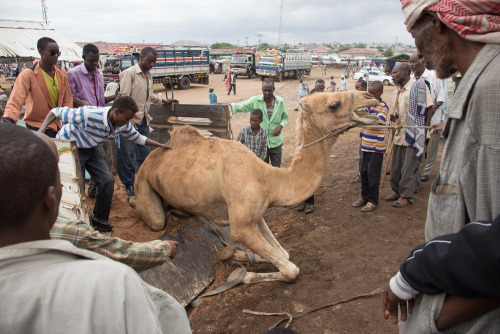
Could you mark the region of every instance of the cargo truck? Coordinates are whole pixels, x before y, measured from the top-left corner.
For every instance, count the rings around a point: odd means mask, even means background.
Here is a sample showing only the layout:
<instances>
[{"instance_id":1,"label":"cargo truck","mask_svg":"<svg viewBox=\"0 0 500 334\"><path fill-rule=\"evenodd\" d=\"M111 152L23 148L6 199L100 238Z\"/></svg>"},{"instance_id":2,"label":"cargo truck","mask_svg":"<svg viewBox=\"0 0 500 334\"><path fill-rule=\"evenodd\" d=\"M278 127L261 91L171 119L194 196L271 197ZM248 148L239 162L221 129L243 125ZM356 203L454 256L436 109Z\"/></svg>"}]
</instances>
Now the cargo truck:
<instances>
[{"instance_id":1,"label":"cargo truck","mask_svg":"<svg viewBox=\"0 0 500 334\"><path fill-rule=\"evenodd\" d=\"M231 72L237 75L243 75L248 76L249 79L252 79L253 76L256 75L256 57L255 53L251 52L246 52L242 53L236 53L231 56L230 64L230 68Z\"/></svg>"},{"instance_id":2,"label":"cargo truck","mask_svg":"<svg viewBox=\"0 0 500 334\"><path fill-rule=\"evenodd\" d=\"M292 77L296 79L300 78L305 74L309 76L312 68L311 55L306 53L283 53L277 50L266 50L259 60L257 68L257 75L261 76L262 81L265 77L270 77L280 82L283 78Z\"/></svg>"},{"instance_id":3,"label":"cargo truck","mask_svg":"<svg viewBox=\"0 0 500 334\"><path fill-rule=\"evenodd\" d=\"M203 84L209 85L209 50L204 48L181 48L165 47L156 50L157 54L157 61L151 71L153 77L154 83L161 83L166 87L170 88L176 85L179 89L188 89L192 83ZM120 52L119 54L113 55L106 59L103 68L103 74L106 83L114 79L119 79L119 74L123 71L139 62L140 56L139 52Z\"/></svg>"}]
</instances>

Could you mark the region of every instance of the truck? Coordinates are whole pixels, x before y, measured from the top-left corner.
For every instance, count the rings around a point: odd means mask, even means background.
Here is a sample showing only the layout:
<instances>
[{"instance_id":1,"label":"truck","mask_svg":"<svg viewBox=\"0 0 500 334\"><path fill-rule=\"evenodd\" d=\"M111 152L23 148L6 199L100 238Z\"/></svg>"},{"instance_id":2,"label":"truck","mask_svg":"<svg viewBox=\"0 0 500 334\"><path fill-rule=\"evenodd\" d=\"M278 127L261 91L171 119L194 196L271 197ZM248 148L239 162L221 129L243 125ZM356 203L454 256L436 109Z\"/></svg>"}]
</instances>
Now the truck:
<instances>
[{"instance_id":1,"label":"truck","mask_svg":"<svg viewBox=\"0 0 500 334\"><path fill-rule=\"evenodd\" d=\"M205 48L186 48L164 47L156 50L157 54L157 60L151 71L154 83L160 83L169 89L176 86L180 89L188 89L192 83L209 85L209 50ZM106 59L103 67L103 76L106 83L114 79L119 79L119 74L123 71L139 62L140 57L140 53L131 51L119 52L111 56ZM136 49L132 51L140 51Z\"/></svg>"},{"instance_id":2,"label":"truck","mask_svg":"<svg viewBox=\"0 0 500 334\"><path fill-rule=\"evenodd\" d=\"M311 55L306 53L284 53L280 51L272 49L273 50L266 50L259 60L257 68L257 75L261 76L262 81L267 77L274 77L279 83L283 78L292 77L297 79L301 78L305 74L309 76L312 68Z\"/></svg>"},{"instance_id":3,"label":"truck","mask_svg":"<svg viewBox=\"0 0 500 334\"><path fill-rule=\"evenodd\" d=\"M230 64L230 68L231 72L237 75L246 75L250 80L256 73L256 57L255 53L251 52L242 52L240 53L236 53L231 56Z\"/></svg>"}]
</instances>

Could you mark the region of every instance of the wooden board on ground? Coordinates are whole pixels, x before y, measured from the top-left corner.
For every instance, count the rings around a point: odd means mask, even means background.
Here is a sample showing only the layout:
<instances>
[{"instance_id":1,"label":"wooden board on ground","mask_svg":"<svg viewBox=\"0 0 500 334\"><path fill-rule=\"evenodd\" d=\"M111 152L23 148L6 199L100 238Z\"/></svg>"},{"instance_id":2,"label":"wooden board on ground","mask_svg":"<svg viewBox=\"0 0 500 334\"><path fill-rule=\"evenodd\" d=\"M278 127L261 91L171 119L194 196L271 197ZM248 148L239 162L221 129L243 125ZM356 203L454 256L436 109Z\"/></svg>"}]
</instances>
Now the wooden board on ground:
<instances>
[{"instance_id":1,"label":"wooden board on ground","mask_svg":"<svg viewBox=\"0 0 500 334\"><path fill-rule=\"evenodd\" d=\"M161 142L167 142L170 138L170 133L175 126L186 125L190 125L195 127L202 131L208 131L214 136L225 139L232 139L231 124L231 115L227 104L214 105L192 104L174 104L173 108L169 105L165 105L161 107L152 104L150 109L149 114L153 119L150 123L150 127L154 130L151 134L151 139Z\"/></svg>"},{"instance_id":2,"label":"wooden board on ground","mask_svg":"<svg viewBox=\"0 0 500 334\"><path fill-rule=\"evenodd\" d=\"M88 217L89 217L88 209L84 203L84 189L81 188L81 182L82 178L78 155L78 149L74 141L70 141L54 139L57 147L59 158L59 167L62 186L62 196L59 208L59 217L68 220L80 220L89 223Z\"/></svg>"},{"instance_id":3,"label":"wooden board on ground","mask_svg":"<svg viewBox=\"0 0 500 334\"><path fill-rule=\"evenodd\" d=\"M175 240L179 242L179 246L175 257L172 261L168 261L161 265L143 272L140 275L146 282L168 293L178 301L181 305L186 306L193 300L215 280L217 255L225 247L217 236L213 229L216 229L222 233L227 240L229 240L229 227L222 228L218 227L213 227L205 223L199 217L193 217L183 220L183 226L173 233L162 238L165 240Z\"/></svg>"}]
</instances>

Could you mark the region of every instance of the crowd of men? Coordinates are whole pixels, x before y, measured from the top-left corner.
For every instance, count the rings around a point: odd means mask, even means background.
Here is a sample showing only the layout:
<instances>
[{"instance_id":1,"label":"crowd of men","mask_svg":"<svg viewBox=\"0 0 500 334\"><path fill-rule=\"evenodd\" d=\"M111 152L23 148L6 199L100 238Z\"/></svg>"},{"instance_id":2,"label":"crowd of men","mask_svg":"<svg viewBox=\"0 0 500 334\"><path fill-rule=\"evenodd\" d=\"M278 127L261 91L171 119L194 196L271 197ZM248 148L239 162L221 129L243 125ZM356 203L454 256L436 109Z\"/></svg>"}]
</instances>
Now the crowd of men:
<instances>
[{"instance_id":1,"label":"crowd of men","mask_svg":"<svg viewBox=\"0 0 500 334\"><path fill-rule=\"evenodd\" d=\"M179 101L162 99L153 92L153 82L150 71L156 61L156 51L150 47L142 50L139 63L120 74L120 91L105 97L102 75L97 68L100 52L90 43L83 48L83 63L67 72L55 66L60 53L57 41L41 37L37 45L41 60L20 73L6 107L0 126L0 158L0 175L0 278L0 295L9 303L1 303L0 327L7 332L158 332L191 333L186 312L171 296L144 283L135 271L144 270L175 256L177 243L172 241L141 243L131 243L96 232L84 223L56 221L62 193L57 150L51 137L76 141L82 172L88 171L96 185L96 203L90 218L91 225L99 231L110 232L109 214L113 188L113 178L99 149L99 144L112 137L118 148L118 172L129 196L134 196L134 176L149 152L145 145L169 149L168 143L159 143L149 139L150 103L171 104ZM383 86L379 83L357 83L356 89L368 91L381 103L365 111L379 116L379 124L398 124L390 139L392 155L390 174L392 193L384 198L398 209L412 204L420 182L427 181L442 137L446 139L438 177L432 186L425 228L426 243L414 249L387 286L383 295L383 316L392 320L404 333L438 333L443 330L453 332L500 333L499 245L500 225L500 194L498 170L500 166L500 77L500 9L496 1L480 1L480 6L468 0L401 0L408 30L414 38L419 52L393 69L393 79L397 86L390 110L382 99ZM252 112L246 138L261 135L259 157L275 167L281 167L283 131L288 121L284 100L275 94L274 81L267 79L262 82L262 94L231 105L232 112ZM360 160L361 196L353 205L368 213L378 207L378 190L386 137L378 128L365 128L361 134ZM459 73L463 78L449 95L451 82L446 79ZM17 126L22 104L26 104L25 128ZM310 93L324 91L325 83L321 79ZM308 87L300 80L299 99L307 94Z\"/></svg>"}]
</instances>

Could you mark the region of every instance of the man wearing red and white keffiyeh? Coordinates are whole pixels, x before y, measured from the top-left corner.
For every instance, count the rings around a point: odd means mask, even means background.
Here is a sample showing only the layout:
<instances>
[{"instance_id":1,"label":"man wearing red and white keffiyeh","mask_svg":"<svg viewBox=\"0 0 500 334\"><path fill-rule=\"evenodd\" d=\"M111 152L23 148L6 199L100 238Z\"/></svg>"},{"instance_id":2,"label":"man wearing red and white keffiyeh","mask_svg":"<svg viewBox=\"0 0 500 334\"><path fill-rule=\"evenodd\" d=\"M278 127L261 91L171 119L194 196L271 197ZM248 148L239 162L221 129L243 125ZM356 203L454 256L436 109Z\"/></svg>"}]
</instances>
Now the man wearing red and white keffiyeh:
<instances>
[{"instance_id":1,"label":"man wearing red and white keffiyeh","mask_svg":"<svg viewBox=\"0 0 500 334\"><path fill-rule=\"evenodd\" d=\"M410 256L384 290L383 303L384 318L390 318L395 325L400 315L400 333L440 333L444 330L451 333L500 333L500 265L487 265L487 260L499 255L497 244L500 237L500 229L492 239L474 244L471 238L463 238L459 247L447 247L452 244L441 241L455 238L465 230L473 228L473 222L493 222L500 214L500 179L499 175L500 161L500 0L401 0L408 31L412 34L420 55L436 70L437 77L444 79L458 72L463 76L455 92L446 125L437 124L436 129L441 130L447 139L442 157L439 175L432 187L429 199L425 229L426 245L438 245L443 252L433 253L434 246L419 248L418 266L408 265L416 256ZM466 249L477 251L480 256L471 263L465 260L472 253ZM485 249L494 249L492 254Z\"/></svg>"}]
</instances>

